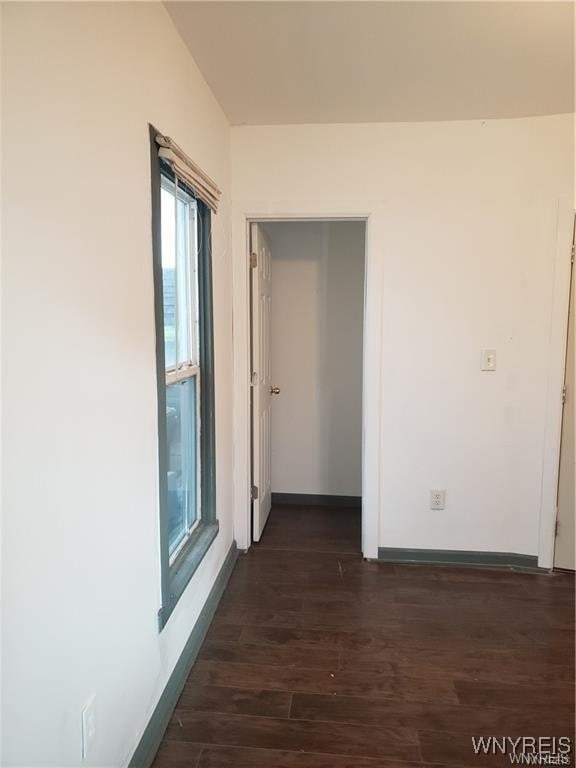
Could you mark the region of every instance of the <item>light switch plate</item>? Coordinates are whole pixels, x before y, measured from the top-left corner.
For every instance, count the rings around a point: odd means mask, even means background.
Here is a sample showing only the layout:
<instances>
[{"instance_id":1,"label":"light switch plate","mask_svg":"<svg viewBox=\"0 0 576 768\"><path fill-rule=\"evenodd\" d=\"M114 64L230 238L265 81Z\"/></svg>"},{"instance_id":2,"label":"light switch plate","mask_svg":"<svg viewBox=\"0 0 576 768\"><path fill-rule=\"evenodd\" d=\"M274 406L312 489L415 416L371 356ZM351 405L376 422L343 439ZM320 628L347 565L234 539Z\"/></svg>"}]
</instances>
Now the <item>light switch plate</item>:
<instances>
[{"instance_id":1,"label":"light switch plate","mask_svg":"<svg viewBox=\"0 0 576 768\"><path fill-rule=\"evenodd\" d=\"M483 349L481 355L481 371L496 371L496 349Z\"/></svg>"}]
</instances>

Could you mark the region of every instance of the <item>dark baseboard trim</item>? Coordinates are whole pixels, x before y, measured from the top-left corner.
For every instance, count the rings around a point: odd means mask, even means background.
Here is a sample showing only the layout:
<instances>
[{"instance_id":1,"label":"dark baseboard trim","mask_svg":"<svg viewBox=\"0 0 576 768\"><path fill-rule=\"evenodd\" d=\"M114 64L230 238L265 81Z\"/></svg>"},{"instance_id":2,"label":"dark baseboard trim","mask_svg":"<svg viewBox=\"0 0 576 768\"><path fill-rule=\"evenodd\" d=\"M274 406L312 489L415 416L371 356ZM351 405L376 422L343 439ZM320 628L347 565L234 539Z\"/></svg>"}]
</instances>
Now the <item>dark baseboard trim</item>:
<instances>
[{"instance_id":1,"label":"dark baseboard trim","mask_svg":"<svg viewBox=\"0 0 576 768\"><path fill-rule=\"evenodd\" d=\"M272 504L284 505L317 506L350 507L361 508L362 500L360 496L348 496L315 494L283 493L276 493L272 492Z\"/></svg>"},{"instance_id":2,"label":"dark baseboard trim","mask_svg":"<svg viewBox=\"0 0 576 768\"><path fill-rule=\"evenodd\" d=\"M380 547L378 551L378 560L386 562L404 564L426 564L489 567L513 568L531 571L548 572L538 567L538 557L512 553L472 551L393 548Z\"/></svg>"},{"instance_id":3,"label":"dark baseboard trim","mask_svg":"<svg viewBox=\"0 0 576 768\"><path fill-rule=\"evenodd\" d=\"M196 658L233 569L239 554L235 541L233 542L205 603L155 709L147 725L140 741L129 763L129 768L149 768L154 760L169 721L193 664Z\"/></svg>"}]
</instances>

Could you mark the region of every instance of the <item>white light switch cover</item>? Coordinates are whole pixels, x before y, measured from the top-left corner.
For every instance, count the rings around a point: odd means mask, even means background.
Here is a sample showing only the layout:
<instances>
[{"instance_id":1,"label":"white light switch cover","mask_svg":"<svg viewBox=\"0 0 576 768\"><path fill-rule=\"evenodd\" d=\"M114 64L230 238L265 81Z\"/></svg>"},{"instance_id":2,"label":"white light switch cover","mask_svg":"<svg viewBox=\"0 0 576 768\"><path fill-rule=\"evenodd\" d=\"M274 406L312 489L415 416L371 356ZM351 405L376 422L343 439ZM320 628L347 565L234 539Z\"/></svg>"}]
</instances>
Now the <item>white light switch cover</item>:
<instances>
[{"instance_id":1,"label":"white light switch cover","mask_svg":"<svg viewBox=\"0 0 576 768\"><path fill-rule=\"evenodd\" d=\"M496 349L483 349L481 355L481 371L496 371Z\"/></svg>"}]
</instances>

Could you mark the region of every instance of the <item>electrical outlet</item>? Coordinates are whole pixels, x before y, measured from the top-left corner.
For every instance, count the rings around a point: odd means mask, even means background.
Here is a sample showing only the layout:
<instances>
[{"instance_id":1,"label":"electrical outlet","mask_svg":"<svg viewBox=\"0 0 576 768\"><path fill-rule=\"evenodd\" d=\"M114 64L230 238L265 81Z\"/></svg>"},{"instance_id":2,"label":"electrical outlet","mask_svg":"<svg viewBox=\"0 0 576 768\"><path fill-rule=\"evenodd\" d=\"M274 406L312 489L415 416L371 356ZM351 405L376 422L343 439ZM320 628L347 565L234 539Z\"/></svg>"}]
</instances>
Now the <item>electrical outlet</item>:
<instances>
[{"instance_id":1,"label":"electrical outlet","mask_svg":"<svg viewBox=\"0 0 576 768\"><path fill-rule=\"evenodd\" d=\"M82 759L85 760L91 752L96 738L96 728L95 695L93 695L82 711Z\"/></svg>"},{"instance_id":2,"label":"electrical outlet","mask_svg":"<svg viewBox=\"0 0 576 768\"><path fill-rule=\"evenodd\" d=\"M445 507L445 497L446 493L445 490L431 490L430 501L430 508L433 510L443 510Z\"/></svg>"}]
</instances>

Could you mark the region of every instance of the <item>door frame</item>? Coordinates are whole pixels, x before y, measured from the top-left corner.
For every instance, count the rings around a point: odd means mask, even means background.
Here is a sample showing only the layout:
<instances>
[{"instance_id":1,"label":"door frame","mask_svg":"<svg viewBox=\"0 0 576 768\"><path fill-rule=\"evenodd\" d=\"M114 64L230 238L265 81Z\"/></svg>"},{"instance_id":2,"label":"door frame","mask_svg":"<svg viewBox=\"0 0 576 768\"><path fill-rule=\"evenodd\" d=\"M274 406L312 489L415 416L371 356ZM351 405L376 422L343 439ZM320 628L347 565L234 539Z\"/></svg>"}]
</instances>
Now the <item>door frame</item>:
<instances>
[{"instance_id":1,"label":"door frame","mask_svg":"<svg viewBox=\"0 0 576 768\"><path fill-rule=\"evenodd\" d=\"M365 263L363 345L362 423L362 555L368 559L377 559L379 538L380 480L379 466L381 437L380 418L382 313L379 298L382 281L382 260L377 244L374 210L358 209L353 206L337 207L320 203L304 213L300 210L283 204L276 208L268 201L233 216L233 240L238 250L233 259L234 386L235 390L234 431L234 524L235 538L239 549L246 550L251 544L251 503L250 499L251 455L250 428L250 276L249 256L250 250L250 226L251 222L326 221L359 220L365 222Z\"/></svg>"},{"instance_id":2,"label":"door frame","mask_svg":"<svg viewBox=\"0 0 576 768\"><path fill-rule=\"evenodd\" d=\"M554 566L554 556L557 513L557 501L563 408L562 397L565 376L567 335L570 293L571 259L572 236L575 212L572 199L566 195L559 198L557 209L556 244L553 273L553 284L547 368L548 369L543 453L538 552L538 567L551 570Z\"/></svg>"}]
</instances>

